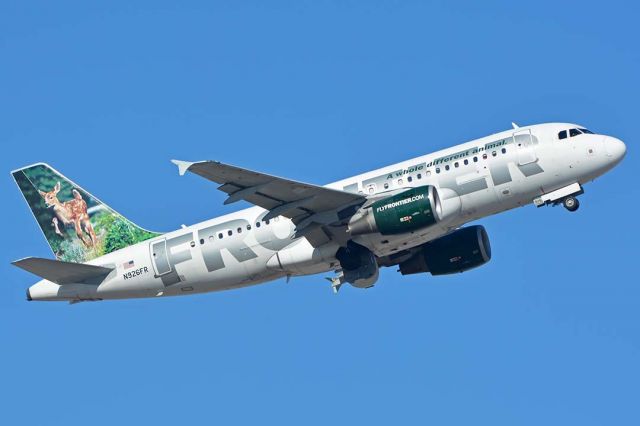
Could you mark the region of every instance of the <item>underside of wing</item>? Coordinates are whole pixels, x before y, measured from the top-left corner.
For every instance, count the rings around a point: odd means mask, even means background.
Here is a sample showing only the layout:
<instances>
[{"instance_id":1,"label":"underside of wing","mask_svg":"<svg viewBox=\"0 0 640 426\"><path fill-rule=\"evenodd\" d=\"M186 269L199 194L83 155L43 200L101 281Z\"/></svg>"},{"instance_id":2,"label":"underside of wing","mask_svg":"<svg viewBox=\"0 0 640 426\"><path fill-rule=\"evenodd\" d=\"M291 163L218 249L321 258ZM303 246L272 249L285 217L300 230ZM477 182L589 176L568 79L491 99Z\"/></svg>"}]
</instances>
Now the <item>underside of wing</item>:
<instances>
[{"instance_id":1,"label":"underside of wing","mask_svg":"<svg viewBox=\"0 0 640 426\"><path fill-rule=\"evenodd\" d=\"M172 160L178 166L181 175L189 171L219 184L218 189L230 195L224 202L227 204L242 200L264 208L269 211L265 219L282 216L292 219L299 229L307 227L313 223L323 225L338 222L352 215L355 210L366 201L366 197L361 195L278 177L233 166L213 161L188 162Z\"/></svg>"}]
</instances>

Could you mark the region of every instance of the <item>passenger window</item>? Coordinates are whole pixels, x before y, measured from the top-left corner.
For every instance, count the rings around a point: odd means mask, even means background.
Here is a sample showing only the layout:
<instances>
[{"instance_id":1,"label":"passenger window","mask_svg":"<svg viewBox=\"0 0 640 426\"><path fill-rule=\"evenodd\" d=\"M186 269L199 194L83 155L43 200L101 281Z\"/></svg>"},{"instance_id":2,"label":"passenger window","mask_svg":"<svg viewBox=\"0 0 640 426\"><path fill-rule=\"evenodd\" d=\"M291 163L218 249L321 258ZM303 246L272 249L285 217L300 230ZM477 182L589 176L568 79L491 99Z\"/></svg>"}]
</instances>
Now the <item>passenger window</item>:
<instances>
[{"instance_id":1,"label":"passenger window","mask_svg":"<svg viewBox=\"0 0 640 426\"><path fill-rule=\"evenodd\" d=\"M495 151L493 151L492 154L493 157L496 157L497 156L497 152Z\"/></svg>"},{"instance_id":2,"label":"passenger window","mask_svg":"<svg viewBox=\"0 0 640 426\"><path fill-rule=\"evenodd\" d=\"M501 152L504 154L506 154L506 148L502 148Z\"/></svg>"},{"instance_id":3,"label":"passenger window","mask_svg":"<svg viewBox=\"0 0 640 426\"><path fill-rule=\"evenodd\" d=\"M229 236L232 236L232 230L229 230L228 233Z\"/></svg>"},{"instance_id":4,"label":"passenger window","mask_svg":"<svg viewBox=\"0 0 640 426\"><path fill-rule=\"evenodd\" d=\"M242 232L242 228L240 227L237 228L237 233L241 233Z\"/></svg>"},{"instance_id":5,"label":"passenger window","mask_svg":"<svg viewBox=\"0 0 640 426\"><path fill-rule=\"evenodd\" d=\"M260 222L256 222L256 226L258 229L261 225L261 223Z\"/></svg>"},{"instance_id":6,"label":"passenger window","mask_svg":"<svg viewBox=\"0 0 640 426\"><path fill-rule=\"evenodd\" d=\"M412 182L412 180L413 180L411 176L410 175L407 179L408 182Z\"/></svg>"},{"instance_id":7,"label":"passenger window","mask_svg":"<svg viewBox=\"0 0 640 426\"><path fill-rule=\"evenodd\" d=\"M200 239L200 243L201 245L205 243L205 240L204 239Z\"/></svg>"},{"instance_id":8,"label":"passenger window","mask_svg":"<svg viewBox=\"0 0 640 426\"><path fill-rule=\"evenodd\" d=\"M267 219L266 221L265 219L265 224L268 225L269 225L270 221Z\"/></svg>"},{"instance_id":9,"label":"passenger window","mask_svg":"<svg viewBox=\"0 0 640 426\"><path fill-rule=\"evenodd\" d=\"M558 133L558 137L560 140L568 138L567 137L567 132L568 131L564 130Z\"/></svg>"},{"instance_id":10,"label":"passenger window","mask_svg":"<svg viewBox=\"0 0 640 426\"><path fill-rule=\"evenodd\" d=\"M214 240L214 237L215 236L211 235L209 237L209 241L211 244Z\"/></svg>"},{"instance_id":11,"label":"passenger window","mask_svg":"<svg viewBox=\"0 0 640 426\"><path fill-rule=\"evenodd\" d=\"M482 155L482 158L486 160L488 157L488 156L486 153Z\"/></svg>"},{"instance_id":12,"label":"passenger window","mask_svg":"<svg viewBox=\"0 0 640 426\"><path fill-rule=\"evenodd\" d=\"M426 177L430 177L431 175L431 171L429 170L427 170L426 175Z\"/></svg>"},{"instance_id":13,"label":"passenger window","mask_svg":"<svg viewBox=\"0 0 640 426\"><path fill-rule=\"evenodd\" d=\"M454 164L455 168L458 168L459 166L459 162L455 162Z\"/></svg>"},{"instance_id":14,"label":"passenger window","mask_svg":"<svg viewBox=\"0 0 640 426\"><path fill-rule=\"evenodd\" d=\"M445 170L447 170L447 172L450 168L450 166L449 165L445 165Z\"/></svg>"},{"instance_id":15,"label":"passenger window","mask_svg":"<svg viewBox=\"0 0 640 426\"><path fill-rule=\"evenodd\" d=\"M468 165L469 163L469 162L466 158L464 161L464 165Z\"/></svg>"},{"instance_id":16,"label":"passenger window","mask_svg":"<svg viewBox=\"0 0 640 426\"><path fill-rule=\"evenodd\" d=\"M439 169L441 168L437 168L435 169L437 174L439 174L441 170Z\"/></svg>"},{"instance_id":17,"label":"passenger window","mask_svg":"<svg viewBox=\"0 0 640 426\"><path fill-rule=\"evenodd\" d=\"M474 156L473 159L474 162L478 162L478 157L476 156Z\"/></svg>"},{"instance_id":18,"label":"passenger window","mask_svg":"<svg viewBox=\"0 0 640 426\"><path fill-rule=\"evenodd\" d=\"M251 230L251 225L249 224L246 226L247 230Z\"/></svg>"},{"instance_id":19,"label":"passenger window","mask_svg":"<svg viewBox=\"0 0 640 426\"><path fill-rule=\"evenodd\" d=\"M422 176L419 172L417 175L417 179L421 179L422 177Z\"/></svg>"},{"instance_id":20,"label":"passenger window","mask_svg":"<svg viewBox=\"0 0 640 426\"><path fill-rule=\"evenodd\" d=\"M571 138L579 135L582 133L577 129L570 129L569 133Z\"/></svg>"},{"instance_id":21,"label":"passenger window","mask_svg":"<svg viewBox=\"0 0 640 426\"><path fill-rule=\"evenodd\" d=\"M222 239L223 238L223 234L221 233L219 233L218 236L219 239Z\"/></svg>"},{"instance_id":22,"label":"passenger window","mask_svg":"<svg viewBox=\"0 0 640 426\"><path fill-rule=\"evenodd\" d=\"M398 185L402 185L403 184L403 180L402 179L398 179Z\"/></svg>"},{"instance_id":23,"label":"passenger window","mask_svg":"<svg viewBox=\"0 0 640 426\"><path fill-rule=\"evenodd\" d=\"M384 183L384 189L388 189L389 187L389 183Z\"/></svg>"}]
</instances>

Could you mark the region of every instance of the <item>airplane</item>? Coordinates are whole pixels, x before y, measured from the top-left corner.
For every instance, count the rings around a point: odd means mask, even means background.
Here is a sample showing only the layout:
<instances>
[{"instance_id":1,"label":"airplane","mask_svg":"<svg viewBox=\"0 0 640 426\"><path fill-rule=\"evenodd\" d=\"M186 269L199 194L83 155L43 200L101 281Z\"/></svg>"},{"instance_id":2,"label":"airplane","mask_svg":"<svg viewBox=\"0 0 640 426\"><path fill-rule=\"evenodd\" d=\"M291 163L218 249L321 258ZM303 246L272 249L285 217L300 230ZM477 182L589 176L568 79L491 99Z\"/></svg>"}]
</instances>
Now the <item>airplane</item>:
<instances>
[{"instance_id":1,"label":"airplane","mask_svg":"<svg viewBox=\"0 0 640 426\"><path fill-rule=\"evenodd\" d=\"M326 273L335 293L346 283L357 288L370 288L377 282L380 268L396 266L402 275L426 273L436 276L463 272L487 263L491 258L491 247L485 227L465 223L533 203L536 207L562 205L570 212L577 211L584 185L615 167L625 157L626 145L615 137L595 133L577 124L551 123L519 127L514 122L511 129L322 186L287 179L214 161L175 161L180 175L192 173L219 185L217 189L227 194L224 205L243 200L254 206L164 234L140 228L45 163L38 163L11 172L52 250L56 259L26 257L12 264L43 278L26 290L28 301L67 301L71 303L116 299L175 296L240 288L279 279Z\"/></svg>"}]
</instances>

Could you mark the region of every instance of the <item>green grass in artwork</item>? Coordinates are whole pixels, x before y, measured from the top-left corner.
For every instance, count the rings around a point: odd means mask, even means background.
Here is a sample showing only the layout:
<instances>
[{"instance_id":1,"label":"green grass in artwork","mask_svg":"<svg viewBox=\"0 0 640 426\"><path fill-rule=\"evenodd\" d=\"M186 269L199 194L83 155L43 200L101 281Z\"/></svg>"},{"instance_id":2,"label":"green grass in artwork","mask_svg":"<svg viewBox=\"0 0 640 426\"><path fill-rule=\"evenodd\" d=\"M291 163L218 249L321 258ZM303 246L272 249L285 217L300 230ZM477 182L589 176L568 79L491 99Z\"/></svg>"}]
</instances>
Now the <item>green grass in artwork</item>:
<instances>
[{"instance_id":1,"label":"green grass in artwork","mask_svg":"<svg viewBox=\"0 0 640 426\"><path fill-rule=\"evenodd\" d=\"M122 248L127 247L157 236L158 234L144 230L133 225L121 216L110 214L101 214L97 219L96 224L96 228L99 235L103 235L101 247L102 251L99 255L113 252Z\"/></svg>"}]
</instances>

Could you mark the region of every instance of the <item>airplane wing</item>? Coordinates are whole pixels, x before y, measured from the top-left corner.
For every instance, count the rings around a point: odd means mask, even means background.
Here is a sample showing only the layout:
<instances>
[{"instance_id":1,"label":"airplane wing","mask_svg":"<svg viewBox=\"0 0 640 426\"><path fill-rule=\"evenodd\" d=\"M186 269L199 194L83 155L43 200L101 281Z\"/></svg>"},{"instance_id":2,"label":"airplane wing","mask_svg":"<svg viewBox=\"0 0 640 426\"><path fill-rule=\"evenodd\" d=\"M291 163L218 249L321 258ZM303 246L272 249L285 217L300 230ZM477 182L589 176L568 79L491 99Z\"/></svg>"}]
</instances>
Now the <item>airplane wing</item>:
<instances>
[{"instance_id":1,"label":"airplane wing","mask_svg":"<svg viewBox=\"0 0 640 426\"><path fill-rule=\"evenodd\" d=\"M180 176L189 171L219 184L218 189L230 195L223 204L228 204L242 200L264 208L270 212L263 218L267 220L281 215L292 219L296 225L299 232L313 224L326 225L344 220L349 217L367 200L365 196L306 183L290 180L213 161L188 162L176 160L171 161L179 167Z\"/></svg>"},{"instance_id":2,"label":"airplane wing","mask_svg":"<svg viewBox=\"0 0 640 426\"><path fill-rule=\"evenodd\" d=\"M99 284L115 269L113 268L77 263L34 257L28 257L12 262L14 265L57 284Z\"/></svg>"}]
</instances>

